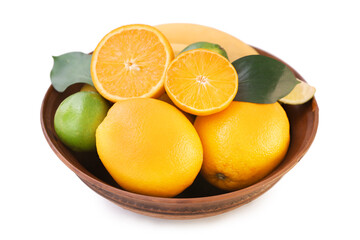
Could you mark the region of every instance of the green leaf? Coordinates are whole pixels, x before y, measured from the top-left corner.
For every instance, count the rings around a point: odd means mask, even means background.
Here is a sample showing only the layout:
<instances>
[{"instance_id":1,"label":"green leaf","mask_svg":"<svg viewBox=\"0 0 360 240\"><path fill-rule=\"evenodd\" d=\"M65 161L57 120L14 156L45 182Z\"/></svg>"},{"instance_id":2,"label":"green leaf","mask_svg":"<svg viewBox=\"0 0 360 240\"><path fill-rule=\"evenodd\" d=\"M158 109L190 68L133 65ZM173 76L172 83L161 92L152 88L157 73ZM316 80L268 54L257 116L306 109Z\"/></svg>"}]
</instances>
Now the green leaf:
<instances>
[{"instance_id":1,"label":"green leaf","mask_svg":"<svg viewBox=\"0 0 360 240\"><path fill-rule=\"evenodd\" d=\"M272 58L261 55L250 55L237 59L232 63L238 74L239 85L237 94L234 100L239 101L258 103L273 103L289 94L298 82L292 71L284 64Z\"/></svg>"},{"instance_id":2,"label":"green leaf","mask_svg":"<svg viewBox=\"0 0 360 240\"><path fill-rule=\"evenodd\" d=\"M54 88L59 92L63 92L68 87L73 84L78 83L86 83L92 85L93 84L90 72L90 66L92 55L87 54L79 52L71 52L58 56L53 56L54 64L50 74L51 82Z\"/></svg>"}]
</instances>

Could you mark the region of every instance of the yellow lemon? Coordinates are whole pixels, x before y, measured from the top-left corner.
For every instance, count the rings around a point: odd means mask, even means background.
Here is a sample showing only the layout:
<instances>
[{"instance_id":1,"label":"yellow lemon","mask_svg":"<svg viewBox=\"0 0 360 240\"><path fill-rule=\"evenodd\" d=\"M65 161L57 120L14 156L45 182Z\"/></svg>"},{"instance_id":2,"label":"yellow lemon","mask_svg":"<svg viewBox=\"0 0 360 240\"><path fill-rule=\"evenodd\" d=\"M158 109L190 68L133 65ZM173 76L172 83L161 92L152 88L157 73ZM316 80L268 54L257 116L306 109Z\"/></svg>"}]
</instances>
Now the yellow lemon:
<instances>
[{"instance_id":1,"label":"yellow lemon","mask_svg":"<svg viewBox=\"0 0 360 240\"><path fill-rule=\"evenodd\" d=\"M176 106L165 92L163 95L162 95L158 98L156 99L163 101L172 105L176 107ZM195 115L190 114L179 109L188 119L191 123L194 123L195 119Z\"/></svg>"},{"instance_id":2,"label":"yellow lemon","mask_svg":"<svg viewBox=\"0 0 360 240\"><path fill-rule=\"evenodd\" d=\"M269 104L259 104L233 101L224 111L208 116L198 116L195 121L194 125L202 141L204 153L204 160L201 172L205 179L215 186L225 190L235 190L243 188L255 183L270 173L282 160L286 154L290 139L289 122L286 113L279 103Z\"/></svg>"},{"instance_id":3,"label":"yellow lemon","mask_svg":"<svg viewBox=\"0 0 360 240\"><path fill-rule=\"evenodd\" d=\"M111 108L103 121L99 126L96 133L96 144L99 157L110 174L119 185L126 190L137 193L154 196L165 197L171 197L180 193L193 183L201 168L203 156L201 141L195 129L188 119L177 109L173 106L165 102L150 98L135 98L115 103Z\"/></svg>"}]
</instances>

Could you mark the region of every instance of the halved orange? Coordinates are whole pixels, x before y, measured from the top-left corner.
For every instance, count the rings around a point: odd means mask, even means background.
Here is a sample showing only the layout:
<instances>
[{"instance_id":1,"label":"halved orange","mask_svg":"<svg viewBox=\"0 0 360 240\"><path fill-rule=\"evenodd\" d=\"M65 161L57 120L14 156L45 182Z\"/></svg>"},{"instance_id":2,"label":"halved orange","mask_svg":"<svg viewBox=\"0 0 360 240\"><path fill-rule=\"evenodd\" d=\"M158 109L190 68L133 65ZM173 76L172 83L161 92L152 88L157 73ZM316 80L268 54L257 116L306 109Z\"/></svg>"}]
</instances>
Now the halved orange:
<instances>
[{"instance_id":1,"label":"halved orange","mask_svg":"<svg viewBox=\"0 0 360 240\"><path fill-rule=\"evenodd\" d=\"M151 26L139 24L121 26L107 34L100 42L94 51L92 56L91 69L91 75L95 87L100 94L107 99L114 102L130 98L143 97L159 97L164 91L164 79L166 69L174 57L173 51L170 44L164 35L158 30Z\"/></svg>"},{"instance_id":2,"label":"halved orange","mask_svg":"<svg viewBox=\"0 0 360 240\"><path fill-rule=\"evenodd\" d=\"M168 95L175 104L183 111L196 115L209 115L223 110L233 101L238 89L238 76L234 67L226 58L219 54L205 49L194 49L182 53L175 58L169 66L166 73L165 84L165 89Z\"/></svg>"}]
</instances>

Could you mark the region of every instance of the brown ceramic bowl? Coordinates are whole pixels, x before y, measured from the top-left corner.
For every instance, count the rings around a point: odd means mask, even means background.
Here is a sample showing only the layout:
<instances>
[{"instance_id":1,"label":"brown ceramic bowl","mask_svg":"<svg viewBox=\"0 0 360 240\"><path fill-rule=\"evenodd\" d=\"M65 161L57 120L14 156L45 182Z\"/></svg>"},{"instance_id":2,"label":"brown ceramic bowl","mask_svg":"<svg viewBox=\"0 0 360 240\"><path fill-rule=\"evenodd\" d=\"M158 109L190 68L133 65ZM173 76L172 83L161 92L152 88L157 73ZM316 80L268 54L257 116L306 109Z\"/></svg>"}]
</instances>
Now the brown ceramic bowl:
<instances>
[{"instance_id":1,"label":"brown ceramic bowl","mask_svg":"<svg viewBox=\"0 0 360 240\"><path fill-rule=\"evenodd\" d=\"M304 104L295 106L283 105L289 119L291 128L291 142L286 156L280 165L271 173L259 182L241 190L230 192L225 192L210 185L199 175L192 185L181 194L173 198L166 198L147 196L130 192L124 190L113 180L104 167L95 152L91 153L75 153L65 147L55 134L53 120L56 109L63 99L80 89L81 84L75 84L69 88L63 93L58 93L51 85L44 98L41 109L41 119L42 129L47 140L51 148L60 159L67 166L89 187L102 196L124 208L132 211L146 215L163 218L182 219L188 219L204 217L215 215L226 212L245 204L255 199L271 188L285 174L297 164L307 151L312 143L317 131L319 115L319 109L315 98ZM256 48L260 54L275 58L280 61L281 60L266 52ZM291 68L298 79L304 80L296 71L289 66Z\"/></svg>"}]
</instances>

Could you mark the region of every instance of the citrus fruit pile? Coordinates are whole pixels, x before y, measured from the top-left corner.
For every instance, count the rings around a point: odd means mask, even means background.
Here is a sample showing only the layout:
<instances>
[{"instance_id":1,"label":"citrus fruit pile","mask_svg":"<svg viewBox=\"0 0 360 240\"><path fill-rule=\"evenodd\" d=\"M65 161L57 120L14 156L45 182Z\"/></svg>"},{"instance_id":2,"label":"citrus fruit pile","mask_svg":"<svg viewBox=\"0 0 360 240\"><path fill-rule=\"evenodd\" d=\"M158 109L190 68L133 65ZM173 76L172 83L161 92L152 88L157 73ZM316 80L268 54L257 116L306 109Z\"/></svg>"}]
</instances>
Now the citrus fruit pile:
<instances>
[{"instance_id":1,"label":"citrus fruit pile","mask_svg":"<svg viewBox=\"0 0 360 240\"><path fill-rule=\"evenodd\" d=\"M237 190L258 182L276 168L285 156L290 142L290 128L288 118L281 104L303 104L313 97L315 89L304 82L299 82L288 68L281 63L258 54L254 48L227 34L214 29L196 25L166 24L155 27L141 24L121 26L103 37L91 55L76 55L72 62L71 69L75 69L76 60L91 73L91 80L78 92L65 99L57 109L54 119L55 130L61 141L73 151L96 151L101 161L114 180L125 190L142 194L161 197L174 197L189 187L200 173L210 184L227 191ZM73 83L86 82L78 79L69 81L72 74L54 65L52 73L54 87L65 88ZM181 31L185 28L194 30L194 34L188 35Z\"/></svg>"}]
</instances>

